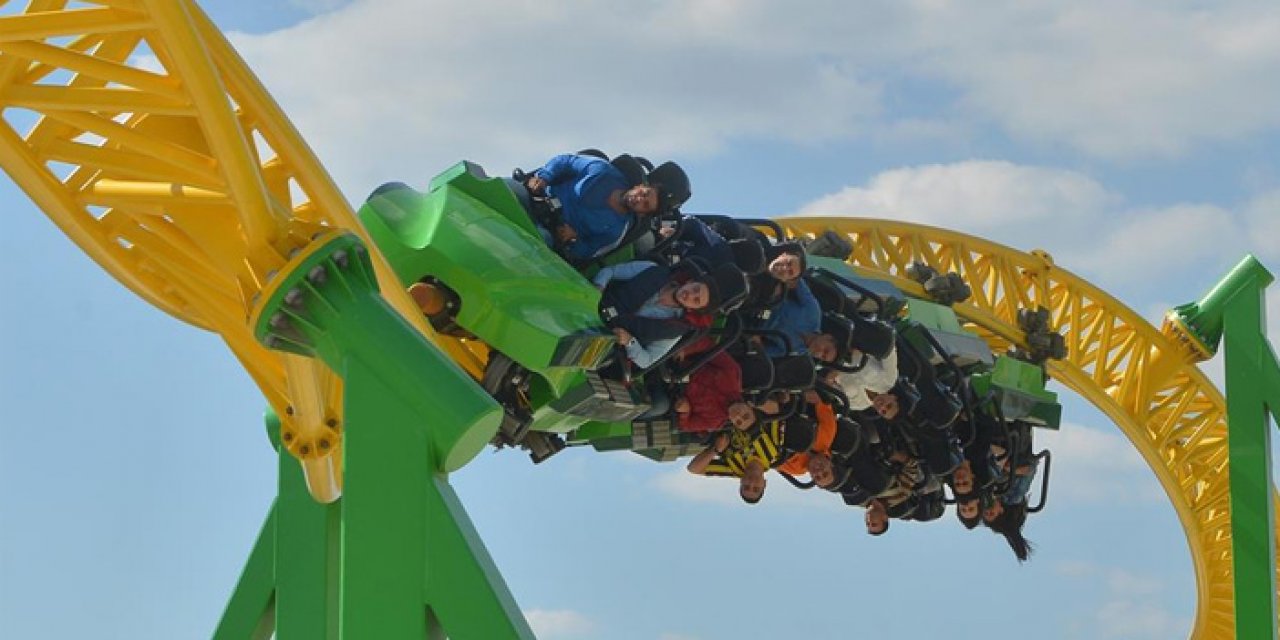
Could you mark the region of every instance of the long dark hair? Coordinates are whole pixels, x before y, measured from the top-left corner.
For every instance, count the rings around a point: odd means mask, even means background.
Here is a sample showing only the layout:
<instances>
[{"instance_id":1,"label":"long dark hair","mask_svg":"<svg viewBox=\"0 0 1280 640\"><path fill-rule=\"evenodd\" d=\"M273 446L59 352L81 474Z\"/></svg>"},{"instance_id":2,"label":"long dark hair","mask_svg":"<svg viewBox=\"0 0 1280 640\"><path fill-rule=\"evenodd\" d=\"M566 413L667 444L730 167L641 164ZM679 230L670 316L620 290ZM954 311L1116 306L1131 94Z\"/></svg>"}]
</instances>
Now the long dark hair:
<instances>
[{"instance_id":1,"label":"long dark hair","mask_svg":"<svg viewBox=\"0 0 1280 640\"><path fill-rule=\"evenodd\" d=\"M1027 506L1025 502L1013 504L1005 504L1003 510L999 516L986 523L992 531L1003 536L1018 559L1020 563L1028 560L1034 551L1034 547L1031 542L1024 537L1021 530L1026 521L1027 513Z\"/></svg>"}]
</instances>

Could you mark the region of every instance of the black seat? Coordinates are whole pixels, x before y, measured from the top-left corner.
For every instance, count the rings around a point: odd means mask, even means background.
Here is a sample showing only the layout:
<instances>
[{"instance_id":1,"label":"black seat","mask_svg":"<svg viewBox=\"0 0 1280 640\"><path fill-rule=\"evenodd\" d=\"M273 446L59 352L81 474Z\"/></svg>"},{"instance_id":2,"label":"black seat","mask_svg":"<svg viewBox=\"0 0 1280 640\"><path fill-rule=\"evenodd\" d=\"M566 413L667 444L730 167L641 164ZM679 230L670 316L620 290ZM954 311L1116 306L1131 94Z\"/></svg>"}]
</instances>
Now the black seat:
<instances>
[{"instance_id":1,"label":"black seat","mask_svg":"<svg viewBox=\"0 0 1280 640\"><path fill-rule=\"evenodd\" d=\"M859 450L864 441L861 424L853 420L843 417L837 419L835 436L832 442L830 450L833 458L848 460Z\"/></svg>"},{"instance_id":2,"label":"black seat","mask_svg":"<svg viewBox=\"0 0 1280 640\"><path fill-rule=\"evenodd\" d=\"M734 357L741 369L742 377L742 385L744 394L755 396L768 392L774 385L774 370L773 361L763 353L756 351L748 351Z\"/></svg>"}]
</instances>

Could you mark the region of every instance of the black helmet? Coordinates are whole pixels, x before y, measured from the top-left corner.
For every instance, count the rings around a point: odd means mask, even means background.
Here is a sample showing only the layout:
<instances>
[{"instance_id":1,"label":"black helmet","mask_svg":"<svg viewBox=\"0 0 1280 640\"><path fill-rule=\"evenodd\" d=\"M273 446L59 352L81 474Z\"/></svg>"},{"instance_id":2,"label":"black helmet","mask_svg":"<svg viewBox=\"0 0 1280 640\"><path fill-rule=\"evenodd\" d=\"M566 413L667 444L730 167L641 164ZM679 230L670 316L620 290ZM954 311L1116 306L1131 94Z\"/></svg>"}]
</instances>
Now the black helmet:
<instances>
[{"instance_id":1,"label":"black helmet","mask_svg":"<svg viewBox=\"0 0 1280 640\"><path fill-rule=\"evenodd\" d=\"M742 271L732 264L722 264L697 279L707 286L709 293L708 311L718 310L727 304L738 302L745 294L747 290L747 283Z\"/></svg>"},{"instance_id":2,"label":"black helmet","mask_svg":"<svg viewBox=\"0 0 1280 640\"><path fill-rule=\"evenodd\" d=\"M743 239L727 240L734 264L748 276L756 275L764 271L767 265L764 248L761 244L753 240Z\"/></svg>"},{"instance_id":3,"label":"black helmet","mask_svg":"<svg viewBox=\"0 0 1280 640\"><path fill-rule=\"evenodd\" d=\"M668 161L660 164L647 174L646 182L657 190L659 199L659 212L664 212L676 209L685 203L691 196L691 188L688 176L680 166L673 162Z\"/></svg>"}]
</instances>

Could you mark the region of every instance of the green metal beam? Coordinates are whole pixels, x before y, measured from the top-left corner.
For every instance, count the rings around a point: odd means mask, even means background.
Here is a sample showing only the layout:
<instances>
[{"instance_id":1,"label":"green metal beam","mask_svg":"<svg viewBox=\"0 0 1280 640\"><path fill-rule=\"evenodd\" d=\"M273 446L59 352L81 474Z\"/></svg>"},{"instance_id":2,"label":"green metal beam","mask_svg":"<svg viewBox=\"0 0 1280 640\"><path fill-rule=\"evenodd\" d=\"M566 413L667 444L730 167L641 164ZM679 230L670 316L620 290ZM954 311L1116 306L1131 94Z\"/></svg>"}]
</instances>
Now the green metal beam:
<instances>
[{"instance_id":1,"label":"green metal beam","mask_svg":"<svg viewBox=\"0 0 1280 640\"><path fill-rule=\"evenodd\" d=\"M1280 365L1266 337L1264 290L1275 278L1252 256L1247 256L1200 301L1176 307L1169 316L1191 339L1191 345L1206 357L1216 352L1222 343L1225 361L1228 420L1228 453L1236 638L1277 640L1276 537L1270 441L1272 426L1268 424L1268 412L1280 422Z\"/></svg>"},{"instance_id":2,"label":"green metal beam","mask_svg":"<svg viewBox=\"0 0 1280 640\"><path fill-rule=\"evenodd\" d=\"M1275 521L1270 452L1271 427L1268 423L1268 406L1274 412L1280 405L1280 386L1268 386L1265 382L1280 379L1280 368L1265 336L1264 289L1274 278L1254 260L1252 276L1236 295L1228 297L1224 305L1223 322L1229 433L1228 440L1237 638L1277 639Z\"/></svg>"},{"instance_id":3,"label":"green metal beam","mask_svg":"<svg viewBox=\"0 0 1280 640\"><path fill-rule=\"evenodd\" d=\"M431 481L428 492L428 534L426 540L428 564L427 600L443 626L456 638L534 638L533 633L511 597L498 569L488 554L456 494L443 476L437 475ZM482 616L473 615L478 609L492 613ZM467 549L468 553L459 553L458 549Z\"/></svg>"},{"instance_id":4,"label":"green metal beam","mask_svg":"<svg viewBox=\"0 0 1280 640\"><path fill-rule=\"evenodd\" d=\"M276 507L272 505L245 567L213 636L214 640L267 640L271 635L274 625Z\"/></svg>"},{"instance_id":5,"label":"green metal beam","mask_svg":"<svg viewBox=\"0 0 1280 640\"><path fill-rule=\"evenodd\" d=\"M502 410L486 392L402 318L380 297L366 250L352 234L338 234L318 240L290 263L255 315L255 334L266 346L324 360L344 381L343 497L331 506L314 503L306 491L298 463L282 453L275 539L276 636L283 640L451 637L464 638L532 638L531 631L445 479L445 473L467 463L495 434Z\"/></svg>"},{"instance_id":6,"label":"green metal beam","mask_svg":"<svg viewBox=\"0 0 1280 640\"><path fill-rule=\"evenodd\" d=\"M337 566L341 504L322 504L315 501L307 489L301 468L296 460L281 447L278 463L278 487L276 539L276 640L338 640Z\"/></svg>"}]
</instances>

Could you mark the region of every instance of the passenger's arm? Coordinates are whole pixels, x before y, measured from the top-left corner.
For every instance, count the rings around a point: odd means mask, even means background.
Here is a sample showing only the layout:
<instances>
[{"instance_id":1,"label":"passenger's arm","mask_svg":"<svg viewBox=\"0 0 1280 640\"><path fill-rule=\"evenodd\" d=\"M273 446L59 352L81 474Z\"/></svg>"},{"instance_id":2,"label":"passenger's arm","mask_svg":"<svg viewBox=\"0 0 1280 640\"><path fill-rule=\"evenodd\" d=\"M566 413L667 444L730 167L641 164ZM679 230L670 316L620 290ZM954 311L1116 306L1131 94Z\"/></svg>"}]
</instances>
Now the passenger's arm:
<instances>
[{"instance_id":1,"label":"passenger's arm","mask_svg":"<svg viewBox=\"0 0 1280 640\"><path fill-rule=\"evenodd\" d=\"M796 294L800 303L795 325L794 326L800 334L821 332L821 307L808 286L802 278L796 281Z\"/></svg>"},{"instance_id":2,"label":"passenger's arm","mask_svg":"<svg viewBox=\"0 0 1280 640\"><path fill-rule=\"evenodd\" d=\"M679 337L653 340L647 344L642 344L633 336L625 348L628 356L636 366L642 369L647 369L674 347L679 340Z\"/></svg>"},{"instance_id":3,"label":"passenger's arm","mask_svg":"<svg viewBox=\"0 0 1280 640\"><path fill-rule=\"evenodd\" d=\"M690 462L687 466L687 470L691 473L698 475L703 475L710 464L714 459L724 452L728 445L729 441L728 436L722 433L716 437L713 443L697 454Z\"/></svg>"},{"instance_id":4,"label":"passenger's arm","mask_svg":"<svg viewBox=\"0 0 1280 640\"><path fill-rule=\"evenodd\" d=\"M603 289L611 280L630 280L640 273L655 266L654 262L642 260L637 260L621 263L616 265L603 267L593 279L593 283L599 288Z\"/></svg>"},{"instance_id":5,"label":"passenger's arm","mask_svg":"<svg viewBox=\"0 0 1280 640\"><path fill-rule=\"evenodd\" d=\"M552 158L541 168L534 173L535 177L539 178L548 184L555 184L562 181L569 176L577 172L574 163L577 156L570 154L561 154Z\"/></svg>"}]
</instances>

